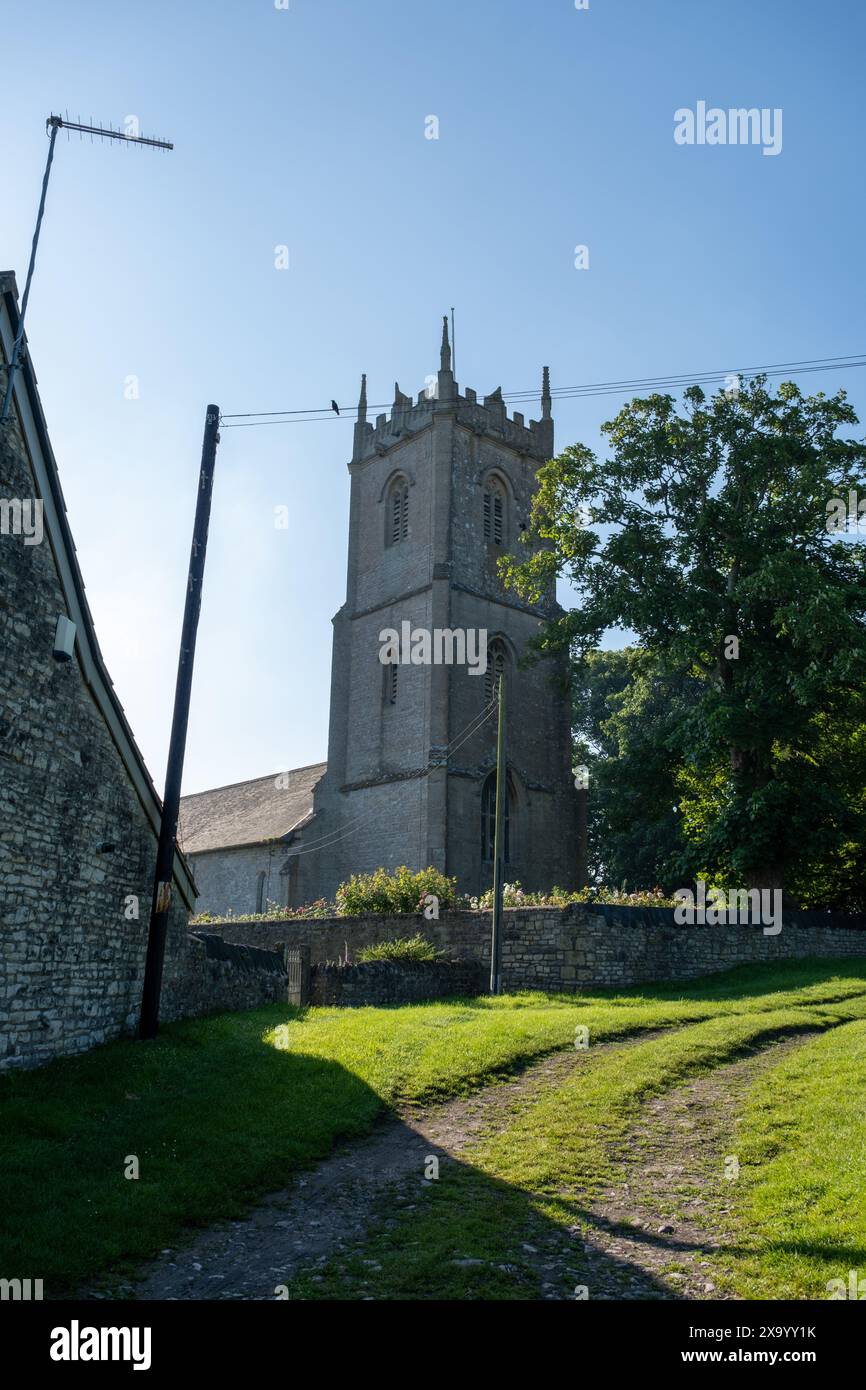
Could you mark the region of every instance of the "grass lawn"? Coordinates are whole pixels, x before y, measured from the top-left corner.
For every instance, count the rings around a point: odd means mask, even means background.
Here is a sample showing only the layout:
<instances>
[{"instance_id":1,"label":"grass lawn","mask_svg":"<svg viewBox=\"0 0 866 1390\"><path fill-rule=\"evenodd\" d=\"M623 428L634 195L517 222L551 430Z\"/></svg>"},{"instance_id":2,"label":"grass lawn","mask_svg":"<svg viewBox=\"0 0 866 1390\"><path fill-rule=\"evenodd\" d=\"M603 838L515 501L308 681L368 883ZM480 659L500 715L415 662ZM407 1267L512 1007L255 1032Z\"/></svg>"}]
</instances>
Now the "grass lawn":
<instances>
[{"instance_id":1,"label":"grass lawn","mask_svg":"<svg viewBox=\"0 0 866 1390\"><path fill-rule=\"evenodd\" d=\"M791 1055L753 1088L742 1117L739 1146L743 1185L737 1210L738 1255L728 1263L728 1284L742 1297L826 1298L830 1280L842 1278L848 1287L850 1270L857 1270L857 1280L866 1278L866 1021L859 1021L818 1037Z\"/></svg>"},{"instance_id":2,"label":"grass lawn","mask_svg":"<svg viewBox=\"0 0 866 1390\"><path fill-rule=\"evenodd\" d=\"M587 1207L594 1194L614 1177L621 1140L646 1100L742 1055L744 1051L780 1035L829 1028L807 1051L821 1053L826 1067L819 1085L805 1054L798 1075L809 1074L810 1083L793 1113L774 1069L761 1087L759 1112L765 1128L756 1129L747 1156L739 1145L743 1167L759 1164L758 1144L780 1148L777 1168L755 1184L754 1196L742 1205L739 1218L749 1250L755 1245L751 1224L756 1214L771 1231L788 1230L787 1263L803 1273L797 1294L779 1276L780 1251L772 1242L766 1245L772 1268L758 1249L745 1268L734 1262L729 1286L742 1297L819 1297L827 1278L839 1273L839 1251L844 1246L855 1267L857 1248L866 1275L863 1138L866 1125L861 1101L866 1077L866 993L862 992L830 1003L818 999L822 991L802 990L800 1006L766 1009L766 996L751 1001L755 1007L739 1012L730 1010L620 1051L599 1054L564 1083L544 1093L495 1137L472 1148L464 1162L448 1169L447 1180L430 1185L421 1209L378 1232L359 1259L334 1263L317 1272L319 1281L298 1278L292 1290L294 1298L346 1299L363 1283L365 1296L398 1299L538 1299L538 1260L521 1257L522 1242L545 1237L552 1227L591 1229ZM829 1223L844 1198L847 1240L829 1241ZM835 1090L831 1079L841 1055L840 1079L849 1083L844 1095ZM814 1257L826 1258L830 1273L818 1277ZM797 1196L794 1215L785 1210L793 1189ZM860 1151L854 1155L849 1146L859 1135ZM792 1157L784 1141L796 1135ZM823 1212L811 1205L821 1192ZM865 1022L839 1027L848 1018ZM575 1284L583 1276L575 1265Z\"/></svg>"},{"instance_id":3,"label":"grass lawn","mask_svg":"<svg viewBox=\"0 0 866 1390\"><path fill-rule=\"evenodd\" d=\"M666 1035L619 1053L603 1054L533 1106L461 1169L459 1184L439 1185L426 1212L415 1218L409 1244L383 1251L382 1296L448 1297L441 1273L447 1250L472 1257L476 1241L492 1259L509 1203L522 1213L530 1199L549 1221L573 1219L558 1191L570 1182L599 1181L612 1145L642 1099L776 1031L804 1027L826 1029L866 1016L866 960L743 968L685 986L574 996L525 995L394 1008L296 1011L286 1005L167 1026L156 1043L119 1042L36 1071L0 1077L0 1274L44 1279L47 1297L66 1295L85 1279L128 1273L137 1261L182 1238L184 1228L240 1214L259 1194L285 1185L293 1173L327 1154L336 1139L367 1131L386 1108L455 1095L571 1042L578 1023L589 1027L591 1043L663 1028ZM453 1296L528 1297L526 1284L506 1274L478 1290L474 1269L454 1268ZM827 1067L833 1066L833 1038L858 1036L853 1023L825 1036ZM779 1144L781 1130L760 1130L757 1109L754 1144ZM139 1159L139 1180L123 1177L129 1155ZM314 1287L316 1296L328 1296L328 1280Z\"/></svg>"}]
</instances>

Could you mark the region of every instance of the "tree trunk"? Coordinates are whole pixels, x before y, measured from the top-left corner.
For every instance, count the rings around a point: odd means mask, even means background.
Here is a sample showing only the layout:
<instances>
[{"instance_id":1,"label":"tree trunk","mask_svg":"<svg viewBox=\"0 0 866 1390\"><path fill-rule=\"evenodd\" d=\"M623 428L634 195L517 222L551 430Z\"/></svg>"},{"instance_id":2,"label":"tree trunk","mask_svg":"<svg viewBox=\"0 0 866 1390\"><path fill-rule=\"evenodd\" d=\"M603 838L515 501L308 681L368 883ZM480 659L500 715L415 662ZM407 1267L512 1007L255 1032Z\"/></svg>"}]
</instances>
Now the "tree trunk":
<instances>
[{"instance_id":1,"label":"tree trunk","mask_svg":"<svg viewBox=\"0 0 866 1390\"><path fill-rule=\"evenodd\" d=\"M730 764L741 785L743 792L748 796L766 787L773 778L769 759L763 758L758 750L739 748L733 745L730 750ZM797 905L785 896L785 864L781 861L769 861L754 868L746 873L747 888L783 892L782 905L793 907Z\"/></svg>"}]
</instances>

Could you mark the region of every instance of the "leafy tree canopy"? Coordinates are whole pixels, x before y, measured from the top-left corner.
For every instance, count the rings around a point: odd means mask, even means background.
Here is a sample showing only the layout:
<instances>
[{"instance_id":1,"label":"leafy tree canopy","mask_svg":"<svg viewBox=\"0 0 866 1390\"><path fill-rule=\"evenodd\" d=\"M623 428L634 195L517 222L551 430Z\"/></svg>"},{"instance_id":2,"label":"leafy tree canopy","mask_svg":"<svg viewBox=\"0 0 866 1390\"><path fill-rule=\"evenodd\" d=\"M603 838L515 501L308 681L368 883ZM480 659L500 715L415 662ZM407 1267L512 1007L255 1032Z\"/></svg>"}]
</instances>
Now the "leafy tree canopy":
<instances>
[{"instance_id":1,"label":"leafy tree canopy","mask_svg":"<svg viewBox=\"0 0 866 1390\"><path fill-rule=\"evenodd\" d=\"M824 863L843 852L853 830L850 797L831 773L833 742L860 747L856 710L866 683L866 547L827 529L832 498L866 497L866 449L861 441L839 434L859 423L844 394L805 396L790 382L771 393L763 376L708 399L698 386L687 389L681 411L669 394L631 401L603 430L612 450L602 466L587 446L574 444L540 470L528 537L544 547L528 557L508 556L501 563L504 577L525 599L538 602L556 577L566 576L576 588L577 606L548 621L536 645L540 653L568 652L580 672L612 626L634 630L657 679L700 681L700 697L677 708L677 726L661 738L667 749L679 744L677 780L685 802L685 829L693 860L705 870L763 887L781 886L785 873L802 860L803 837L810 837Z\"/></svg>"}]
</instances>

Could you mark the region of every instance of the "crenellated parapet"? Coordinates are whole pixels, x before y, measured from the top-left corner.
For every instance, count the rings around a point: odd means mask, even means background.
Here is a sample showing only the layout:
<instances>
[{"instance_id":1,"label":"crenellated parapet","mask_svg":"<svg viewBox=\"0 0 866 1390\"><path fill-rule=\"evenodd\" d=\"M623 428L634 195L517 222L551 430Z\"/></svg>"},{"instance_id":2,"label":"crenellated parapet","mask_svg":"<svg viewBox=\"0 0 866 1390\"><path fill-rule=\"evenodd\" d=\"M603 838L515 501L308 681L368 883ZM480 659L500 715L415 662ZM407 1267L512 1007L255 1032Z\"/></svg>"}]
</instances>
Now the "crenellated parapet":
<instances>
[{"instance_id":1,"label":"crenellated parapet","mask_svg":"<svg viewBox=\"0 0 866 1390\"><path fill-rule=\"evenodd\" d=\"M544 366L541 399L541 419L527 422L521 412L515 411L509 417L500 386L479 400L476 391L467 387L462 393L453 375L447 322L444 318L439 374L428 379L428 385L414 399L400 390L399 384L395 383L393 403L390 414L379 414L374 424L367 422L366 376L362 377L351 467L387 452L402 440L429 427L437 414L448 413L454 416L456 422L476 434L499 440L510 448L541 463L553 456L553 425L548 368Z\"/></svg>"}]
</instances>

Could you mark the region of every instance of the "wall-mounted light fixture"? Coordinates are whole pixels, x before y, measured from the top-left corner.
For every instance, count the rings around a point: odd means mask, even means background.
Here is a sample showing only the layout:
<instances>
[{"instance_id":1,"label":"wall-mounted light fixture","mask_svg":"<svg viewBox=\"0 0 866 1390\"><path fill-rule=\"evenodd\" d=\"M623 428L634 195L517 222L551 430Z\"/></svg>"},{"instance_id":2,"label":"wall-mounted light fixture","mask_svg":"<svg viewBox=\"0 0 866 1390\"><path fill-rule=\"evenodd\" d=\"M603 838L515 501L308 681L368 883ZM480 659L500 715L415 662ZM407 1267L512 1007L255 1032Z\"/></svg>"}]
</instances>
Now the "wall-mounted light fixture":
<instances>
[{"instance_id":1,"label":"wall-mounted light fixture","mask_svg":"<svg viewBox=\"0 0 866 1390\"><path fill-rule=\"evenodd\" d=\"M76 624L64 615L62 614L58 616L54 639L53 654L56 661L63 662L71 660L73 655L76 632Z\"/></svg>"}]
</instances>

